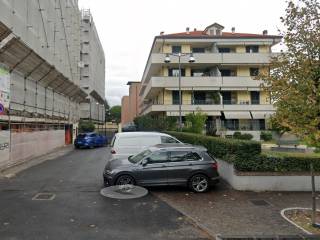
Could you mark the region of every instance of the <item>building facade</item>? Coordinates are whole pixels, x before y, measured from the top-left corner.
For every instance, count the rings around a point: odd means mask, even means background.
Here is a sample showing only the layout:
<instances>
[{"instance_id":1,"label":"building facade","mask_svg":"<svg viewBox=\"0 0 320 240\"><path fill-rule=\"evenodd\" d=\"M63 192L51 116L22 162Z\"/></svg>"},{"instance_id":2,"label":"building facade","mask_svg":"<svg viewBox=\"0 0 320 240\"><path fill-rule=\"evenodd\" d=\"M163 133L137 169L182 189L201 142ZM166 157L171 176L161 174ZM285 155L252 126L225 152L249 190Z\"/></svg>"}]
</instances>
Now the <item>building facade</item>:
<instances>
[{"instance_id":1,"label":"building facade","mask_svg":"<svg viewBox=\"0 0 320 240\"><path fill-rule=\"evenodd\" d=\"M86 101L88 95L80 86L81 62L81 37L80 33L81 21L81 13L79 9L77 0L68 0L64 1L48 0L39 1L35 0L21 1L12 1L0 0L0 115L0 168L12 165L29 158L43 154L57 147L72 143L72 138L77 134L77 127L80 117L80 103Z\"/></svg>"},{"instance_id":2,"label":"building facade","mask_svg":"<svg viewBox=\"0 0 320 240\"><path fill-rule=\"evenodd\" d=\"M80 73L80 85L82 90L86 92L88 96L85 102L80 103L80 115L81 119L90 120L98 124L103 124L105 120L105 109L104 105L105 97L105 58L103 49L98 36L97 32L90 10L81 10L81 24L80 28L81 44L80 66L81 64Z\"/></svg>"},{"instance_id":3,"label":"building facade","mask_svg":"<svg viewBox=\"0 0 320 240\"><path fill-rule=\"evenodd\" d=\"M260 131L266 129L266 120L275 110L270 100L269 94L262 89L261 85L263 81L254 79L261 72L269 72L268 64L273 54L270 48L281 41L281 37L270 35L265 31L261 34L254 34L236 33L234 28L229 32L225 32L220 24L215 23L209 26L203 31L188 31L180 33L156 36L143 74L140 95L142 100L141 107L141 114L151 114L156 117L160 115L179 116L179 70L178 66L179 58L177 54L181 53L181 83L182 99L181 110L182 116L197 111L205 112L208 117L206 125L207 131L212 131L221 134L231 135L235 131L250 131L257 139ZM189 63L190 57L194 58L195 62ZM170 57L170 62L164 61Z\"/></svg>"},{"instance_id":4,"label":"building facade","mask_svg":"<svg viewBox=\"0 0 320 240\"><path fill-rule=\"evenodd\" d=\"M141 99L139 95L141 86L141 82L135 82L131 81L126 84L129 86L129 96L125 96L122 98L121 107L121 122L122 126L128 125L129 124L133 124L133 120L138 116L139 116L140 111Z\"/></svg>"}]
</instances>

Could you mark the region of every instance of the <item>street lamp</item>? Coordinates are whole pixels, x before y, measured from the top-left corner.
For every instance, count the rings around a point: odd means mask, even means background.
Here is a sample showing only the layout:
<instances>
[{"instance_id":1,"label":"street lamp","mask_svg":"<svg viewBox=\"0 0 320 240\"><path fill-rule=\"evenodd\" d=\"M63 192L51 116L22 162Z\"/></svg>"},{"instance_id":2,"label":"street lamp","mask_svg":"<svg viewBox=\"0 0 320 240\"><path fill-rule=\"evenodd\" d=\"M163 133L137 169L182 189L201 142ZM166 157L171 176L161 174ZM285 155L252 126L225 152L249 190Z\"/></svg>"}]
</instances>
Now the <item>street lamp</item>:
<instances>
[{"instance_id":1,"label":"street lamp","mask_svg":"<svg viewBox=\"0 0 320 240\"><path fill-rule=\"evenodd\" d=\"M184 56L189 56L189 63L194 63L195 61L195 57L194 59L193 53L188 54L178 52L180 53L167 53L165 58L164 61L166 63L170 63L171 61L170 56L173 56L178 57L179 69L179 80L178 84L179 92L179 130L182 131L182 119L181 108L182 102L181 85L181 57Z\"/></svg>"},{"instance_id":2,"label":"street lamp","mask_svg":"<svg viewBox=\"0 0 320 240\"><path fill-rule=\"evenodd\" d=\"M98 131L100 128L100 123L99 120L100 122L99 115L99 104L100 103L96 102L98 113Z\"/></svg>"}]
</instances>

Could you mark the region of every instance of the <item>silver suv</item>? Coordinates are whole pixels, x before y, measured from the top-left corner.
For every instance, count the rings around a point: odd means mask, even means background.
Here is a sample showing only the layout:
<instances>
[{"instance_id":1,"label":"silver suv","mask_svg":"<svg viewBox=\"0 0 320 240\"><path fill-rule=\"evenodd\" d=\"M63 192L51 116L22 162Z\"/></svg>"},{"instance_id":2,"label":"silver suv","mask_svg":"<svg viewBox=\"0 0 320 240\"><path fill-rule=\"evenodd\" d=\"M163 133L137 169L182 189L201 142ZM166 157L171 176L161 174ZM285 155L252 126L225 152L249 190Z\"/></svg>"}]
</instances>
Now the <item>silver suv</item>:
<instances>
[{"instance_id":1,"label":"silver suv","mask_svg":"<svg viewBox=\"0 0 320 240\"><path fill-rule=\"evenodd\" d=\"M144 186L177 185L187 186L192 190L196 192L204 192L208 190L210 186L219 182L219 178L217 162L208 154L205 148L196 146L177 144L159 144L141 152L139 154L125 158L119 159L113 159L106 164L103 174L104 182L105 186L115 185L134 184Z\"/></svg>"}]
</instances>

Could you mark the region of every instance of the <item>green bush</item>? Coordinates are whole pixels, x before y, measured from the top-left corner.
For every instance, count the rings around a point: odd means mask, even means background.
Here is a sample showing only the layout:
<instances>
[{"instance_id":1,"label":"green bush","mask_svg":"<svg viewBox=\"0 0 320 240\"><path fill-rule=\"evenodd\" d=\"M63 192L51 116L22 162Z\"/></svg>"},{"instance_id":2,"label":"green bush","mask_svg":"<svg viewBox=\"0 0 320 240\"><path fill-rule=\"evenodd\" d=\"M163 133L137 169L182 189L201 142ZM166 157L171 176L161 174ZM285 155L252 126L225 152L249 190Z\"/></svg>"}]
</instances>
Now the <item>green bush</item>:
<instances>
[{"instance_id":1,"label":"green bush","mask_svg":"<svg viewBox=\"0 0 320 240\"><path fill-rule=\"evenodd\" d=\"M217 137L207 136L197 134L180 132L168 132L168 134L172 135L179 139L180 141L196 145L201 145L207 148L209 153L216 157L224 160L228 162L232 162L236 159L242 160L244 161L249 158L253 156L259 155L261 152L261 146L260 142L231 139L226 139Z\"/></svg>"},{"instance_id":2,"label":"green bush","mask_svg":"<svg viewBox=\"0 0 320 240\"><path fill-rule=\"evenodd\" d=\"M243 133L236 131L235 133L234 131L233 137L234 139L247 140L251 140L253 137L254 136L248 133L241 134Z\"/></svg>"},{"instance_id":3,"label":"green bush","mask_svg":"<svg viewBox=\"0 0 320 240\"><path fill-rule=\"evenodd\" d=\"M283 154L263 154L256 156L253 158L249 158L245 161L235 161L234 164L235 168L240 171L245 171L274 172L303 172L310 171L310 163L313 162L315 171L320 171L320 157L314 156L304 156L301 154L287 154L281 153Z\"/></svg>"},{"instance_id":4,"label":"green bush","mask_svg":"<svg viewBox=\"0 0 320 240\"><path fill-rule=\"evenodd\" d=\"M185 125L187 126L182 131L195 133L201 134L204 128L207 117L207 115L202 113L201 111L197 111L196 113L190 113L185 116L186 120Z\"/></svg>"},{"instance_id":5,"label":"green bush","mask_svg":"<svg viewBox=\"0 0 320 240\"><path fill-rule=\"evenodd\" d=\"M272 133L268 131L262 131L260 137L263 141L268 141L272 140Z\"/></svg>"},{"instance_id":6,"label":"green bush","mask_svg":"<svg viewBox=\"0 0 320 240\"><path fill-rule=\"evenodd\" d=\"M93 132L95 130L95 126L93 122L89 121L85 121L81 120L79 123L79 131L80 133L87 132Z\"/></svg>"},{"instance_id":7,"label":"green bush","mask_svg":"<svg viewBox=\"0 0 320 240\"><path fill-rule=\"evenodd\" d=\"M315 171L320 171L320 155L318 154L311 155L295 153L282 153L270 152L261 154L261 145L259 142L243 140L221 138L201 135L197 134L180 132L166 132L169 134L174 136L184 143L188 143L196 145L201 145L207 148L209 153L216 157L229 163L233 163L236 170L241 171L275 172L304 172L310 170L310 163L313 162L314 164Z\"/></svg>"},{"instance_id":8,"label":"green bush","mask_svg":"<svg viewBox=\"0 0 320 240\"><path fill-rule=\"evenodd\" d=\"M149 115L144 115L142 116L136 117L134 120L135 125L138 131L171 131L176 129L177 125L177 117L159 116L161 117L156 118Z\"/></svg>"}]
</instances>

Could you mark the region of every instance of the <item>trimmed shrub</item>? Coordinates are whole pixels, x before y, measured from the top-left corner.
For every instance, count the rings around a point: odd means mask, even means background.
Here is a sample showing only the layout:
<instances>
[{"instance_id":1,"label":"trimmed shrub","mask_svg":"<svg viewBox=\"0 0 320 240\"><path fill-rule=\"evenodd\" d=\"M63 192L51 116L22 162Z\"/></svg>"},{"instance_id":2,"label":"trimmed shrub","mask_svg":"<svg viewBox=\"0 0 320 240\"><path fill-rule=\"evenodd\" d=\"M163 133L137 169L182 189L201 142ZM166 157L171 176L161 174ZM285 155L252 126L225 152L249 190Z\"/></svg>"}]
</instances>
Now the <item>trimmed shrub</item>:
<instances>
[{"instance_id":1,"label":"trimmed shrub","mask_svg":"<svg viewBox=\"0 0 320 240\"><path fill-rule=\"evenodd\" d=\"M172 135L179 139L180 141L196 145L201 145L207 148L209 153L216 157L224 160L228 162L232 162L236 159L245 161L247 159L253 156L259 155L261 152L261 146L260 142L231 139L226 139L218 137L207 136L196 134L191 133L175 132L168 132L168 134Z\"/></svg>"},{"instance_id":2,"label":"trimmed shrub","mask_svg":"<svg viewBox=\"0 0 320 240\"><path fill-rule=\"evenodd\" d=\"M260 137L263 141L268 141L272 140L272 133L268 131L262 131Z\"/></svg>"},{"instance_id":3,"label":"trimmed shrub","mask_svg":"<svg viewBox=\"0 0 320 240\"><path fill-rule=\"evenodd\" d=\"M248 133L241 134L243 133L236 131L235 133L234 131L233 138L243 140L251 140L253 137L254 136Z\"/></svg>"},{"instance_id":4,"label":"trimmed shrub","mask_svg":"<svg viewBox=\"0 0 320 240\"><path fill-rule=\"evenodd\" d=\"M310 171L310 163L313 162L315 171L320 171L320 157L314 156L308 156L289 154L285 154L263 154L256 156L253 158L249 158L244 161L235 160L234 165L236 170L243 171L276 172L306 172Z\"/></svg>"},{"instance_id":5,"label":"trimmed shrub","mask_svg":"<svg viewBox=\"0 0 320 240\"><path fill-rule=\"evenodd\" d=\"M166 132L169 134L174 136L183 142L197 145L201 145L207 148L209 153L216 157L229 163L233 163L236 170L242 171L273 172L303 172L310 171L310 163L313 162L315 171L320 171L320 154L310 155L295 153L282 153L270 152L261 154L261 145L259 142L233 139L227 139L216 137L206 136L197 134L180 132Z\"/></svg>"}]
</instances>

